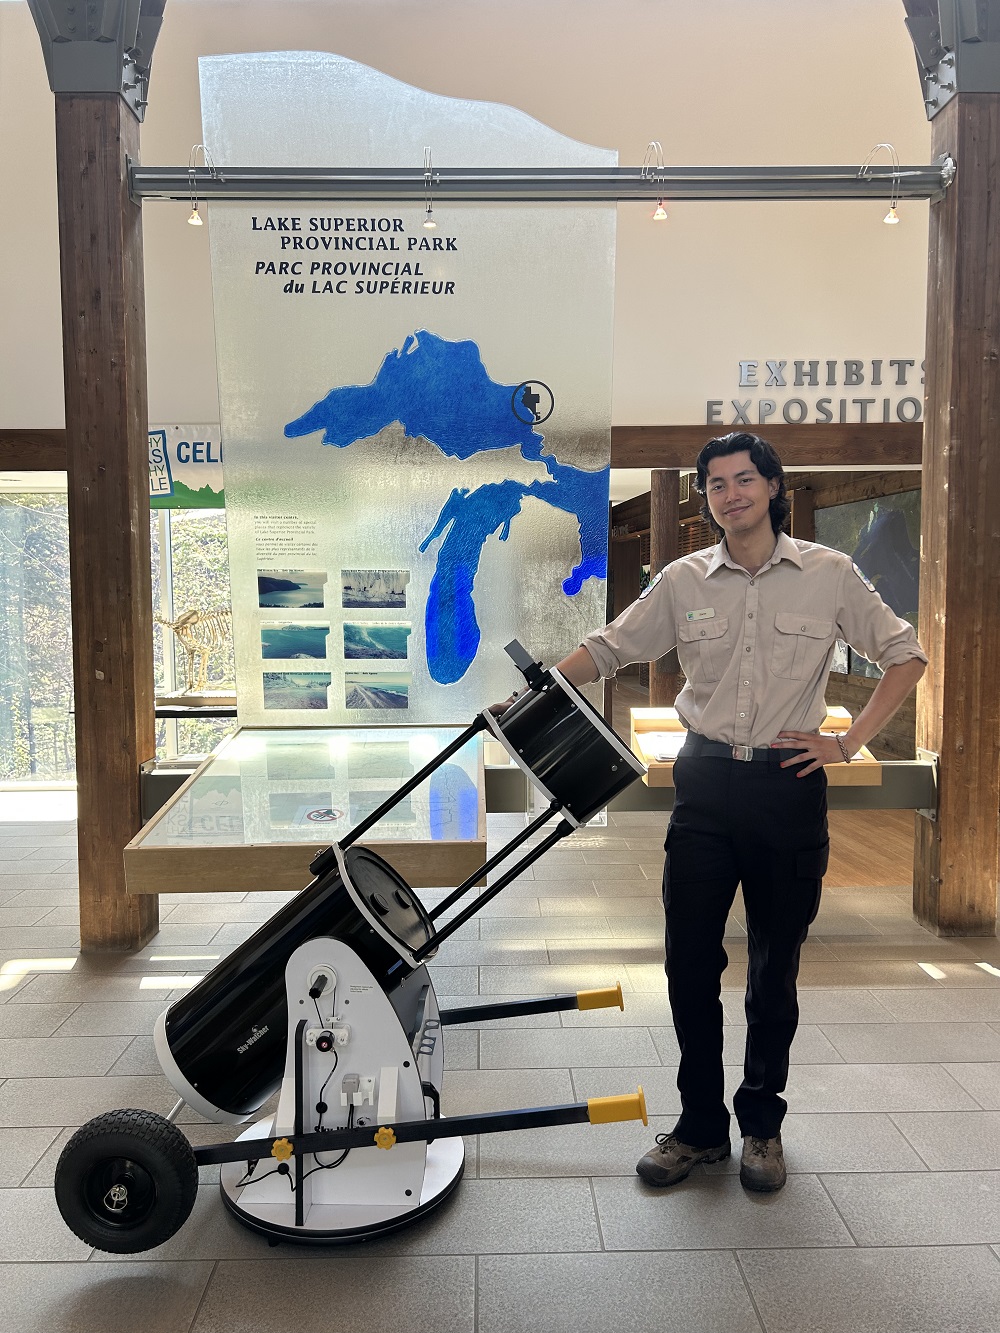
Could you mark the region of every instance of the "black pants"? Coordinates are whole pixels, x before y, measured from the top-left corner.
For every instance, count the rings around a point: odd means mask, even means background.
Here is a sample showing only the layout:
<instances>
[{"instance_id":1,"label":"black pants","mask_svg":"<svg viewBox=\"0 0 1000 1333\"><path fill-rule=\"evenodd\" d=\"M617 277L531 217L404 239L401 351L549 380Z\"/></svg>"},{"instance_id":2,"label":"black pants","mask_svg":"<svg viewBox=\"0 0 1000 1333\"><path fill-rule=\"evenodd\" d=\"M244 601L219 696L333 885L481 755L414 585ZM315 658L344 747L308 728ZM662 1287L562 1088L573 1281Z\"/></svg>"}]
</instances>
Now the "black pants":
<instances>
[{"instance_id":1,"label":"black pants","mask_svg":"<svg viewBox=\"0 0 1000 1333\"><path fill-rule=\"evenodd\" d=\"M725 925L738 885L742 883L749 941L748 983L745 1004L748 1028L743 1081L733 1100L741 1134L769 1138L777 1135L788 1104L779 1096L786 1086L790 1047L798 1021L796 982L801 946L817 911L828 858L826 775L822 769L799 779L796 768L782 769L775 759L749 762L713 757L681 757L674 762L675 803L667 834L663 885L668 993L680 1051L678 1082L683 1110L674 1132L681 1141L699 1147L717 1146L728 1136L730 1115L724 1103L721 975L729 960L723 945Z\"/></svg>"}]
</instances>

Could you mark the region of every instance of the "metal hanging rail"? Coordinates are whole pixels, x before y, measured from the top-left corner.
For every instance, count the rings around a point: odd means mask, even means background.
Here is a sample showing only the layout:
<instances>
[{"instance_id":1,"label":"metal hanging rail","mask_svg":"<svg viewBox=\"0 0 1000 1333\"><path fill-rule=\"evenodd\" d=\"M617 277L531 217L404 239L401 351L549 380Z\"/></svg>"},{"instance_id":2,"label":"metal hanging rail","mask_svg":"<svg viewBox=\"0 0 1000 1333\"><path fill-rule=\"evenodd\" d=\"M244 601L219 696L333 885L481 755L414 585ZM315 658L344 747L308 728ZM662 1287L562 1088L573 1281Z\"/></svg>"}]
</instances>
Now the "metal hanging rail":
<instances>
[{"instance_id":1,"label":"metal hanging rail","mask_svg":"<svg viewBox=\"0 0 1000 1333\"><path fill-rule=\"evenodd\" d=\"M945 156L929 166L869 167L862 176L857 166L731 167L671 167L661 170L638 167L550 168L435 167L431 184L435 202L605 202L731 199L749 200L884 199L939 199L954 179L955 164ZM418 168L338 168L218 167L210 168L152 167L129 163L129 183L132 200L228 201L263 200L313 200L402 202L424 200L427 188L426 172Z\"/></svg>"}]
</instances>

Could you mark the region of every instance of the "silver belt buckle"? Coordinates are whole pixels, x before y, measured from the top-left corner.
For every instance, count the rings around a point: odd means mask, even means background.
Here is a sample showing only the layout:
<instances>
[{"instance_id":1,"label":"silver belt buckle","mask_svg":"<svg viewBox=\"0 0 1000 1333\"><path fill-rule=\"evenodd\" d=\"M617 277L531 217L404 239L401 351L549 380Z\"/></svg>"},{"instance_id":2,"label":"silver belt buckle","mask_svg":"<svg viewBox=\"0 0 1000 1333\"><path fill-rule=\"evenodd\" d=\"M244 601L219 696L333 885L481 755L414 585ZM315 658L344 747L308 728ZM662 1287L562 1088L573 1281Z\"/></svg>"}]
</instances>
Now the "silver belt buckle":
<instances>
[{"instance_id":1,"label":"silver belt buckle","mask_svg":"<svg viewBox=\"0 0 1000 1333\"><path fill-rule=\"evenodd\" d=\"M747 762L753 761L753 750L751 746L747 745L734 745L732 748L732 757L736 760Z\"/></svg>"}]
</instances>

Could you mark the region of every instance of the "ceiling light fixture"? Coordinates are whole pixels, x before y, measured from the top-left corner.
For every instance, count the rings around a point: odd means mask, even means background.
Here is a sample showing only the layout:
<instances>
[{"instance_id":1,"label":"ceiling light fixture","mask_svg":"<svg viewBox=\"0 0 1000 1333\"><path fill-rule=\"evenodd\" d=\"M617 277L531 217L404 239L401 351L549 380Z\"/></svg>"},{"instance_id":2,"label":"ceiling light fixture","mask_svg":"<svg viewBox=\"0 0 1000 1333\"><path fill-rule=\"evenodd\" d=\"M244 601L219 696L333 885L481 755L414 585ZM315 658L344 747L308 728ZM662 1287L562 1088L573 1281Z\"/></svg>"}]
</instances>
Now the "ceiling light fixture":
<instances>
[{"instance_id":1,"label":"ceiling light fixture","mask_svg":"<svg viewBox=\"0 0 1000 1333\"><path fill-rule=\"evenodd\" d=\"M885 225L897 225L900 221L897 210L900 181L899 160L894 146L889 143L878 143L869 153L858 172L859 177L871 177L871 167L874 158L879 151L884 150L889 153L892 165L892 191L889 210L882 220Z\"/></svg>"}]
</instances>

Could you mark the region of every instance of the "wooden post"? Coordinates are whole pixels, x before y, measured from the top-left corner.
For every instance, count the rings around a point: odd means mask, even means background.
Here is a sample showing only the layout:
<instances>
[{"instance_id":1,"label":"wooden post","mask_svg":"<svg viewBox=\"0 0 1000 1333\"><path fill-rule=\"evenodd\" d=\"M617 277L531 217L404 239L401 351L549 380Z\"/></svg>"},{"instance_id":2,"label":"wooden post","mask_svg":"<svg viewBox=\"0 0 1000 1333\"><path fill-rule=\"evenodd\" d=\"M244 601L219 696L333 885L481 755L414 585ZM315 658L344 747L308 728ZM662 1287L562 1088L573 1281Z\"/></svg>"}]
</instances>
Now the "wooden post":
<instances>
[{"instance_id":1,"label":"wooden post","mask_svg":"<svg viewBox=\"0 0 1000 1333\"><path fill-rule=\"evenodd\" d=\"M679 471L671 469L656 469L651 472L650 550L650 573L653 578L664 566L679 558ZM681 687L680 670L676 650L672 651L658 661L650 664L649 702L651 707L665 707L672 706Z\"/></svg>"},{"instance_id":2,"label":"wooden post","mask_svg":"<svg viewBox=\"0 0 1000 1333\"><path fill-rule=\"evenodd\" d=\"M139 123L120 93L56 94L56 140L61 264L78 798L81 935L84 950L131 950L141 947L158 928L158 901L155 896L127 896L122 849L140 828L140 765L154 756L153 658L148 483L147 406L141 213L128 197L126 158L138 159Z\"/></svg>"},{"instance_id":3,"label":"wooden post","mask_svg":"<svg viewBox=\"0 0 1000 1333\"><path fill-rule=\"evenodd\" d=\"M931 158L947 151L957 163L957 175L944 200L931 204L926 355L926 422L924 438L920 592L920 639L931 663L918 691L916 744L940 757L938 818L917 814L914 871L914 910L919 920L942 935L993 935L996 927L1000 766L1000 469L997 465L1000 413L1000 232L996 210L1000 192L1000 92L958 93L933 119Z\"/></svg>"},{"instance_id":4,"label":"wooden post","mask_svg":"<svg viewBox=\"0 0 1000 1333\"><path fill-rule=\"evenodd\" d=\"M791 502L790 525L790 534L793 538L810 542L815 542L815 493L810 487L800 486L788 493Z\"/></svg>"}]
</instances>

